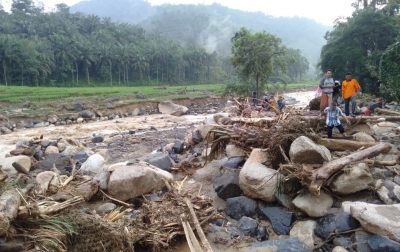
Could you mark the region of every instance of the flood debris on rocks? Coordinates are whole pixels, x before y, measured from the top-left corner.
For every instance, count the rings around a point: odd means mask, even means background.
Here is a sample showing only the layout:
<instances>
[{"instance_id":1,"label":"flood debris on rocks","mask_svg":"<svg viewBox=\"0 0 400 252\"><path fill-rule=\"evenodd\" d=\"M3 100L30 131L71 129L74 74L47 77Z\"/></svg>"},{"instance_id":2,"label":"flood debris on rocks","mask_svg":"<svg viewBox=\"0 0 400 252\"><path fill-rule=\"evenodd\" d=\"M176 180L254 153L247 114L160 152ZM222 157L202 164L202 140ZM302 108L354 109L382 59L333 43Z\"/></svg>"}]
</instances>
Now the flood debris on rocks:
<instances>
[{"instance_id":1,"label":"flood debris on rocks","mask_svg":"<svg viewBox=\"0 0 400 252\"><path fill-rule=\"evenodd\" d=\"M213 114L204 116L204 123L168 124L173 120L180 122L197 107L176 105L171 102L163 102L159 107L166 126L148 123L148 117L140 116L141 127L127 125L124 131L89 134L85 137L75 138L67 136L22 138L0 154L0 248L11 251L172 251L184 241L189 251L377 251L383 247L397 250L400 240L400 172L399 168L400 118L395 106L382 109L375 107L374 116L359 116L350 119L351 125L346 126L346 136L334 132L333 139L326 139L325 119L318 116L318 112L306 107L300 108L289 104L282 110L265 111L259 106L248 106L244 99L236 99L221 111L213 103L207 110ZM77 105L84 120L92 120L95 115Z\"/></svg>"}]
</instances>

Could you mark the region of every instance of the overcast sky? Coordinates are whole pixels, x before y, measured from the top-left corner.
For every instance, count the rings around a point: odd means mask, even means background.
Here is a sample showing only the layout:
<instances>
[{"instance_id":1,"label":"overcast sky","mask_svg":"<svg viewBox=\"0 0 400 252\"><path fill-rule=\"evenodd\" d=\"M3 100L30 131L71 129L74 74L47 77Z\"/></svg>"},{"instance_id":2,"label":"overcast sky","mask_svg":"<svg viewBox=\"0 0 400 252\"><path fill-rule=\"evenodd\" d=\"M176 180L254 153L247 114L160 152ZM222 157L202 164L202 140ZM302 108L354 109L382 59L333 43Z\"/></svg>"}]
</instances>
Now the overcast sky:
<instances>
[{"instance_id":1,"label":"overcast sky","mask_svg":"<svg viewBox=\"0 0 400 252\"><path fill-rule=\"evenodd\" d=\"M343 15L345 17L350 16L354 9L351 7L351 3L355 0L147 0L153 5L159 5L164 3L177 4L209 4L217 2L224 6L227 6L231 8L249 11L260 11L273 16L298 16L311 18L316 20L317 22L332 26L336 18ZM54 7L55 4L64 2L68 5L74 5L82 0L41 0L45 5L48 8ZM6 9L12 0L1 0Z\"/></svg>"}]
</instances>

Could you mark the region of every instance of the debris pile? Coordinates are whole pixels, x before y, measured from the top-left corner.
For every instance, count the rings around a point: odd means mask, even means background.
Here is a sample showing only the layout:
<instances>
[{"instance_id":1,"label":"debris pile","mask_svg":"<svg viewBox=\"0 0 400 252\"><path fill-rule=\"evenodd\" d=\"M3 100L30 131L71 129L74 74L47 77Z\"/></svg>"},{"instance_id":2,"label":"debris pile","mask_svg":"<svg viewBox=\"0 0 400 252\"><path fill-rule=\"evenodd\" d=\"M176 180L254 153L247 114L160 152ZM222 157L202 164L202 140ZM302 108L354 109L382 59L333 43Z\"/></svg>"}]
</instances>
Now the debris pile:
<instances>
[{"instance_id":1,"label":"debris pile","mask_svg":"<svg viewBox=\"0 0 400 252\"><path fill-rule=\"evenodd\" d=\"M334 134L334 139L328 139L324 130L325 120L318 116L319 111L306 110L288 106L282 112L260 116L259 107L249 107L237 100L235 105L225 107L224 112L207 116L202 124L194 128L187 128L186 135L179 134L147 155L130 161L121 160L117 163L108 163L106 155L95 146L114 148L113 138L108 139L96 134L89 138L78 140L69 138L47 139L43 136L32 139L22 139L0 159L0 242L0 248L16 251L131 251L140 248L150 251L170 251L179 241L186 240L191 251L207 251L233 249L240 251L272 250L289 251L378 251L383 244L392 251L400 251L400 180L399 159L400 127L395 104L389 105L384 109L374 108L374 116L358 116L350 119L351 125L346 127L346 135ZM135 132L128 132L115 141L128 151L135 151L146 136L135 137ZM166 103L171 109L165 113L182 112L182 108Z\"/></svg>"}]
</instances>

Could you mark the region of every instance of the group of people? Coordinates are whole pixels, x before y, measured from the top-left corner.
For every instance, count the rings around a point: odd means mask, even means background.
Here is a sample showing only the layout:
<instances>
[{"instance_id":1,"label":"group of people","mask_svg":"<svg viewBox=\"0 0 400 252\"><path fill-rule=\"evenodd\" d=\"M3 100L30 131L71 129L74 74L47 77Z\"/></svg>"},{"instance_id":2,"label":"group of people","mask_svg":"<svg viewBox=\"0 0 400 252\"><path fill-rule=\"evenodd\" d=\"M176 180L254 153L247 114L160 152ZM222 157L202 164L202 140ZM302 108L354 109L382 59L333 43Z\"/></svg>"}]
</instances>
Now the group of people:
<instances>
[{"instance_id":1,"label":"group of people","mask_svg":"<svg viewBox=\"0 0 400 252\"><path fill-rule=\"evenodd\" d=\"M283 97L284 96L279 95L278 98L278 100L276 102L274 95L269 95L267 91L266 91L263 96L262 99L262 104L261 104L263 112L272 110L271 109L271 107L275 107L276 104L278 108L280 113L282 113L284 106L285 108L286 102ZM255 92L253 92L252 99L252 106L256 106L257 104L257 93Z\"/></svg>"},{"instance_id":2,"label":"group of people","mask_svg":"<svg viewBox=\"0 0 400 252\"><path fill-rule=\"evenodd\" d=\"M344 134L344 129L340 121L339 117L343 116L348 124L351 124L346 116L350 116L355 117L356 103L356 96L361 94L361 88L359 84L356 79L352 78L352 74L349 72L347 73L344 81L340 85L340 82L332 78L332 70L328 69L326 72L325 77L320 80L319 87L322 91L320 106L320 111L321 115L326 114L326 121L328 138L332 138L332 132L334 127L338 128L341 134ZM337 107L337 100L341 93L344 100L345 108L345 113L343 114L342 110ZM350 108L349 107L351 101L351 115L350 112Z\"/></svg>"}]
</instances>

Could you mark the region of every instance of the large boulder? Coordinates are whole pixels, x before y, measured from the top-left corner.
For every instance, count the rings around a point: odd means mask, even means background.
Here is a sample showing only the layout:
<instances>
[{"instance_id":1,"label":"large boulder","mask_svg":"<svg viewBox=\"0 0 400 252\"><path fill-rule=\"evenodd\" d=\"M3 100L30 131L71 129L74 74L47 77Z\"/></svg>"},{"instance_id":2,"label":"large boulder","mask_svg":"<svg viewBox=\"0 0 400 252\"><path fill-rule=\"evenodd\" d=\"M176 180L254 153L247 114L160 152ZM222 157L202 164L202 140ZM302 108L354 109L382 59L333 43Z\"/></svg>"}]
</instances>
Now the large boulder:
<instances>
[{"instance_id":1,"label":"large boulder","mask_svg":"<svg viewBox=\"0 0 400 252\"><path fill-rule=\"evenodd\" d=\"M316 221L310 220L306 220L308 221L300 221L295 223L290 231L290 237L297 237L306 245L311 249L315 248L314 247L314 242L315 238L314 231L317 225Z\"/></svg>"},{"instance_id":2,"label":"large boulder","mask_svg":"<svg viewBox=\"0 0 400 252\"><path fill-rule=\"evenodd\" d=\"M295 163L314 164L324 164L322 163L332 160L331 155L329 151L326 147L319 145L315 143L310 139L304 136L300 136L292 143L290 147L289 154L291 161Z\"/></svg>"},{"instance_id":3,"label":"large boulder","mask_svg":"<svg viewBox=\"0 0 400 252\"><path fill-rule=\"evenodd\" d=\"M400 243L395 242L385 237L378 235L374 235L369 237L368 238L368 244L372 250L373 251L379 251L392 252L396 252L400 251Z\"/></svg>"},{"instance_id":4,"label":"large boulder","mask_svg":"<svg viewBox=\"0 0 400 252\"><path fill-rule=\"evenodd\" d=\"M400 124L384 121L386 122L381 122L377 124L372 127L373 130L375 135L380 136L385 135L393 131L400 126L398 125Z\"/></svg>"},{"instance_id":5,"label":"large boulder","mask_svg":"<svg viewBox=\"0 0 400 252\"><path fill-rule=\"evenodd\" d=\"M159 110L162 114L167 114L175 116L180 116L184 114L188 111L188 109L187 107L175 104L170 101L162 101L164 102L160 102L158 106Z\"/></svg>"},{"instance_id":6,"label":"large boulder","mask_svg":"<svg viewBox=\"0 0 400 252\"><path fill-rule=\"evenodd\" d=\"M149 193L160 188L165 185L164 180L171 182L173 181L173 177L170 173L158 168L146 166L145 164L138 164L140 165L128 166L120 166L111 174L110 179L108 186L108 191L111 196L117 199L124 201Z\"/></svg>"},{"instance_id":7,"label":"large boulder","mask_svg":"<svg viewBox=\"0 0 400 252\"><path fill-rule=\"evenodd\" d=\"M275 170L267 167L262 164L268 160L266 152L260 149L254 149L246 162L240 172L239 177L239 184L245 195L251 198L256 198L261 199L267 202L272 202L276 201L274 194L277 187L278 183L282 176L282 175Z\"/></svg>"},{"instance_id":8,"label":"large boulder","mask_svg":"<svg viewBox=\"0 0 400 252\"><path fill-rule=\"evenodd\" d=\"M375 189L380 199L386 204L391 204L400 203L400 186L397 184L389 180L378 180L375 185Z\"/></svg>"},{"instance_id":9,"label":"large boulder","mask_svg":"<svg viewBox=\"0 0 400 252\"><path fill-rule=\"evenodd\" d=\"M99 154L95 154L91 156L82 164L81 169L81 171L91 174L95 174L99 173L99 172L105 163L105 161L103 157Z\"/></svg>"},{"instance_id":10,"label":"large boulder","mask_svg":"<svg viewBox=\"0 0 400 252\"><path fill-rule=\"evenodd\" d=\"M383 205L365 204L360 206L354 205L350 206L351 215L360 222L361 226L367 231L374 234L385 236L395 241L400 242L400 204L388 205Z\"/></svg>"},{"instance_id":11,"label":"large boulder","mask_svg":"<svg viewBox=\"0 0 400 252\"><path fill-rule=\"evenodd\" d=\"M354 193L363 190L368 189L373 182L373 178L369 170L369 166L364 163L360 163L348 169L346 169L344 173L334 178L334 180L330 183L330 187L332 191L338 194L344 195Z\"/></svg>"},{"instance_id":12,"label":"large boulder","mask_svg":"<svg viewBox=\"0 0 400 252\"><path fill-rule=\"evenodd\" d=\"M354 139L355 140L361 142L376 142L374 138L370 135L364 132L359 132L353 135Z\"/></svg>"},{"instance_id":13,"label":"large boulder","mask_svg":"<svg viewBox=\"0 0 400 252\"><path fill-rule=\"evenodd\" d=\"M315 196L308 192L301 194L298 196L293 200L293 204L298 208L305 212L305 213L311 217L321 217L327 214L333 203L333 200L331 196L321 191L319 197L315 197Z\"/></svg>"},{"instance_id":14,"label":"large boulder","mask_svg":"<svg viewBox=\"0 0 400 252\"><path fill-rule=\"evenodd\" d=\"M22 156L15 156L4 158L0 158L0 165L3 172L9 175L13 175L18 173L17 170L11 165L15 162L19 163L19 164L29 172L31 167L31 160L28 156L24 156L20 155Z\"/></svg>"}]
</instances>

